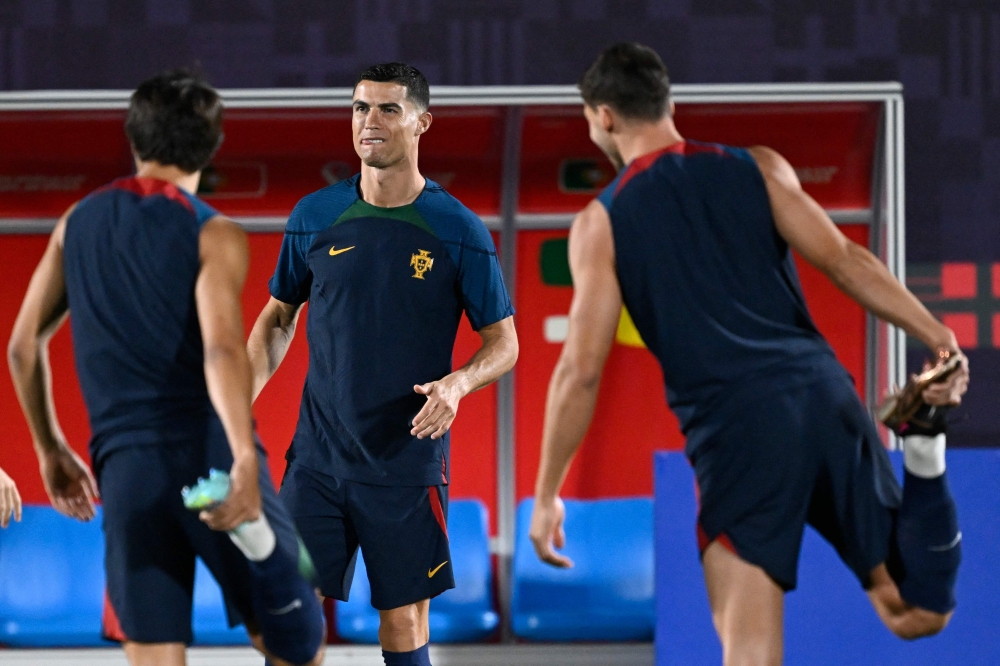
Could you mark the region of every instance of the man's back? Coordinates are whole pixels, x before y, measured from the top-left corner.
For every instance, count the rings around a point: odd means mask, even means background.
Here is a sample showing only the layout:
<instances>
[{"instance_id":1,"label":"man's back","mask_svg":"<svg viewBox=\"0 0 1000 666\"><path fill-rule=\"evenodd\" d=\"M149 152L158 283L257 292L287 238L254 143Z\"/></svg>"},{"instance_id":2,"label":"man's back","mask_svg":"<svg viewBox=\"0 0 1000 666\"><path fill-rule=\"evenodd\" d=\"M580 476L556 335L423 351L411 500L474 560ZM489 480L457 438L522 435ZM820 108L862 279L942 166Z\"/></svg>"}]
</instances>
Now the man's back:
<instances>
[{"instance_id":1,"label":"man's back","mask_svg":"<svg viewBox=\"0 0 1000 666\"><path fill-rule=\"evenodd\" d=\"M624 301L644 341L660 361L664 372L670 403L686 431L727 403L739 387L756 378L774 375L774 382L795 381L787 373L769 372L814 364L818 359L833 359L832 352L809 317L788 245L777 233L764 183L753 158L744 150L687 140L634 160L600 197L611 218L618 276Z\"/></svg>"},{"instance_id":2,"label":"man's back","mask_svg":"<svg viewBox=\"0 0 1000 666\"><path fill-rule=\"evenodd\" d=\"M91 454L95 459L121 446L167 441L190 434L190 427L214 416L205 384L203 348L194 295L199 269L199 233L202 225L216 214L210 207L163 180L132 177L117 180L83 200L68 219L64 247L64 264L77 370L92 425Z\"/></svg>"}]
</instances>

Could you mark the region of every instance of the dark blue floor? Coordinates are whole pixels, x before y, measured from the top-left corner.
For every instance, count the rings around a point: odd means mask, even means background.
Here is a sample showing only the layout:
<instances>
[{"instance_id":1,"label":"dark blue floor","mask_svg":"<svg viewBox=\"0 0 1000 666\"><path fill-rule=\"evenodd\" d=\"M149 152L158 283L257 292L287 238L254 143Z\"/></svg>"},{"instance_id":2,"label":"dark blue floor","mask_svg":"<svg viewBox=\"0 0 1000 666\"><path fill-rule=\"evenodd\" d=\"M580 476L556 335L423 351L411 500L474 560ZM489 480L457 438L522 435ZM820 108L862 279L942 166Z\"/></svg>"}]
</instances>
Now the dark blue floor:
<instances>
[{"instance_id":1,"label":"dark blue floor","mask_svg":"<svg viewBox=\"0 0 1000 666\"><path fill-rule=\"evenodd\" d=\"M950 626L937 636L908 643L895 637L882 625L855 578L839 560L834 550L813 531L808 528L799 565L799 588L786 596L785 623L785 663L789 665L939 666L944 664L985 665L1000 664L1000 451L983 449L948 451L948 477L957 502L963 537L963 562L958 581L958 607ZM656 666L721 663L721 648L713 630L696 546L694 520L696 510L692 471L682 454L664 453L656 456L656 563L657 605ZM893 455L894 462L899 469L902 457Z\"/></svg>"}]
</instances>

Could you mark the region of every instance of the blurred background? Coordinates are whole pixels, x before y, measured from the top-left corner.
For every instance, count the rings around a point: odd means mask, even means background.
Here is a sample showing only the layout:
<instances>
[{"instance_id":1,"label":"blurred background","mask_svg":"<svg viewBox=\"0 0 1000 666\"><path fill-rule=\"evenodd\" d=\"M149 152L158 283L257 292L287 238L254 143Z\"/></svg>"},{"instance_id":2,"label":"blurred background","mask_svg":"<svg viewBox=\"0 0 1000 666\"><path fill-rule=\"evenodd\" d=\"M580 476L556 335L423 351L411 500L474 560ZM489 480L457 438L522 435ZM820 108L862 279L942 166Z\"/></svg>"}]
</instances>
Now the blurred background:
<instances>
[{"instance_id":1,"label":"blurred background","mask_svg":"<svg viewBox=\"0 0 1000 666\"><path fill-rule=\"evenodd\" d=\"M180 66L197 67L219 89L351 87L359 70L377 62L403 60L422 70L433 86L573 85L602 48L621 39L643 42L658 50L677 84L901 81L905 103L905 232L907 285L954 330L972 365L972 383L965 404L953 414L949 446L984 449L1000 444L1000 152L1000 1L990 0L0 0L0 91L129 90L153 73ZM510 559L516 545L496 540L514 531L513 506L532 494L546 388L562 340L549 324L567 311L571 290L565 255L565 219L593 196L593 190L566 188L564 165L573 157L580 178L608 182L610 167L590 144L576 108L524 111L520 212L560 212L564 228L518 227L514 289L523 348L512 386L492 387L467 398L453 430L453 497L481 502L467 509L486 564L484 607L507 613L509 578L495 556ZM620 332L602 388L602 410L567 483L567 496L581 499L641 497L641 506L612 505L593 538L635 509L647 577L645 629L630 640L651 639L653 450L681 448L675 422L663 403L662 375L648 353ZM257 186L256 173L243 173L231 152L236 146L269 146L269 218L282 221L298 196L357 169L343 110L264 118L244 109L230 113L217 172L209 173L207 199L228 213L225 186ZM446 186L499 229L507 109L445 109L420 149L426 172ZM28 176L44 159L109 146L108 179L128 172L128 155L118 115L93 113L100 132L82 140L68 131L28 140L16 113L0 125L0 211L14 210L13 197L44 198L45 183ZM301 333L288 360L258 402L259 423L276 479L284 469L283 453L294 429L307 355ZM864 316L815 272L802 271L812 314L862 388L864 363ZM5 340L46 237L21 233L0 236L0 341ZM0 411L7 435L0 447L0 465L13 474L27 503L46 504L10 380L0 371ZM52 342L56 400L70 440L82 454L89 431L73 372L68 334L64 331ZM251 235L253 262L244 300L248 328L266 299L265 285L280 245L279 225ZM881 106L857 110L858 124L818 128L825 139L844 136L838 156L864 144L869 179ZM702 141L727 141L749 125L737 114L720 123L693 106L678 121L682 134ZM53 212L97 185L81 179L51 181ZM454 358L461 363L478 347L478 338L463 324ZM1000 590L1000 577L983 566L968 585ZM676 502L692 502L686 462L677 473L684 487ZM822 579L816 598L855 583ZM917 371L927 351L910 343L909 368ZM788 613L810 629L826 624L822 618ZM800 131L802 155L823 143ZM830 635L832 664L847 638ZM857 241L867 242L867 223L853 222ZM861 608L858 625L881 631ZM504 442L516 442L516 458L499 451ZM684 522L677 532L687 545L693 530ZM815 571L832 571L839 566L824 559ZM517 539L523 538L526 514L518 518ZM700 574L691 556L692 580L700 586ZM997 522L982 508L981 526ZM984 529L979 538L1000 543Z\"/></svg>"},{"instance_id":2,"label":"blurred background","mask_svg":"<svg viewBox=\"0 0 1000 666\"><path fill-rule=\"evenodd\" d=\"M0 90L128 88L160 69L198 63L213 84L225 88L350 86L359 69L378 61L401 59L421 69L433 85L571 84L603 46L623 38L648 43L660 53L677 83L900 81L904 85L906 105L906 247L911 287L955 329L973 364L973 386L953 431L953 443L976 447L996 444L1000 433L1000 410L993 407L1000 385L1000 224L1000 5L995 0L297 0L5 0L0 3Z\"/></svg>"}]
</instances>

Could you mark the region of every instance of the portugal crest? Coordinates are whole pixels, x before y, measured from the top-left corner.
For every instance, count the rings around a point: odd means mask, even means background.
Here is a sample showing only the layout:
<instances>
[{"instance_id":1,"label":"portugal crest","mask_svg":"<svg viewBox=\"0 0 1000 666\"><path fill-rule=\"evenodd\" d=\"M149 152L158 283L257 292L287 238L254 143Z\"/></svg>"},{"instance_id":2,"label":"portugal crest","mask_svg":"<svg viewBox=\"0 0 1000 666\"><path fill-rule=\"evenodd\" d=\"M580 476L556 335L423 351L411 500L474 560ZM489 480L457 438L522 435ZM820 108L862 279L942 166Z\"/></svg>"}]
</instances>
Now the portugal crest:
<instances>
[{"instance_id":1,"label":"portugal crest","mask_svg":"<svg viewBox=\"0 0 1000 666\"><path fill-rule=\"evenodd\" d=\"M418 250L419 254L415 254L411 255L411 259L410 266L414 268L416 273L411 277L418 279L424 280L424 273L432 269L434 259L430 257L430 251L424 250Z\"/></svg>"}]
</instances>

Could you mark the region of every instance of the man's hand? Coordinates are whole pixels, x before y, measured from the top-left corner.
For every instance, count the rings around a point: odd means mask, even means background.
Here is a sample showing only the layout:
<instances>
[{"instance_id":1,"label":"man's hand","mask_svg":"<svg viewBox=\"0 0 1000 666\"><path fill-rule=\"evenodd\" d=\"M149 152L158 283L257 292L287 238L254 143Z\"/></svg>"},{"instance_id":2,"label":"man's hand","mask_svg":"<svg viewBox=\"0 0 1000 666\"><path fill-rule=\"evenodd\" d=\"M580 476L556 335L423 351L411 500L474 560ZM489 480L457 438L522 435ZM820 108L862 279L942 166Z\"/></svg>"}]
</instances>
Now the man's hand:
<instances>
[{"instance_id":1,"label":"man's hand","mask_svg":"<svg viewBox=\"0 0 1000 666\"><path fill-rule=\"evenodd\" d=\"M460 386L455 372L440 380L422 385L414 385L414 392L428 397L426 403L413 420L410 433L420 439L427 437L436 440L443 436L449 429L457 414L459 403L466 393Z\"/></svg>"},{"instance_id":2,"label":"man's hand","mask_svg":"<svg viewBox=\"0 0 1000 666\"><path fill-rule=\"evenodd\" d=\"M5 528L9 525L12 517L15 521L20 522L22 514L21 511L21 500L14 481L0 468L0 527Z\"/></svg>"},{"instance_id":3,"label":"man's hand","mask_svg":"<svg viewBox=\"0 0 1000 666\"><path fill-rule=\"evenodd\" d=\"M52 505L59 513L86 522L97 516L95 503L99 496L97 485L89 469L79 456L67 446L63 444L48 449L39 454L40 470L44 485Z\"/></svg>"},{"instance_id":4,"label":"man's hand","mask_svg":"<svg viewBox=\"0 0 1000 666\"><path fill-rule=\"evenodd\" d=\"M561 499L557 497L553 500L548 502L541 501L536 498L530 527L529 536L540 560L554 566L561 568L569 568L573 566L572 560L556 552L555 548L562 549L565 545L565 534L563 526L565 515L565 507Z\"/></svg>"},{"instance_id":5,"label":"man's hand","mask_svg":"<svg viewBox=\"0 0 1000 666\"><path fill-rule=\"evenodd\" d=\"M262 505L259 484L259 464L256 455L236 459L230 471L231 490L225 501L213 510L201 512L198 517L213 530L224 531L231 531L245 522L256 520L261 515Z\"/></svg>"},{"instance_id":6,"label":"man's hand","mask_svg":"<svg viewBox=\"0 0 1000 666\"><path fill-rule=\"evenodd\" d=\"M939 364L945 361L940 355L941 351L960 355L960 366L943 381L930 384L921 394L922 400L929 405L938 406L957 406L961 404L962 398L967 391L970 379L968 358L960 352L957 347L951 348L945 347L939 348ZM929 363L925 363L924 370L930 370L933 366Z\"/></svg>"}]
</instances>

